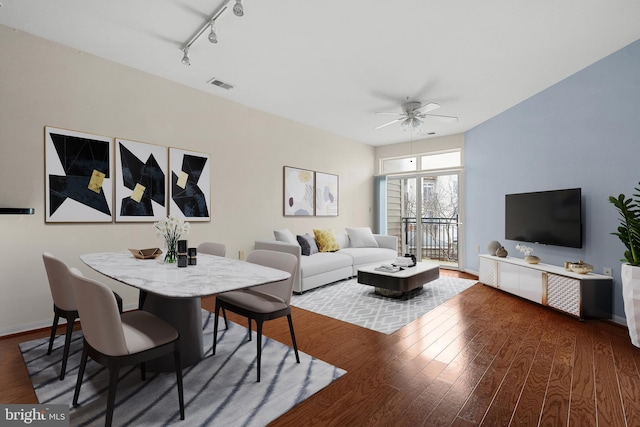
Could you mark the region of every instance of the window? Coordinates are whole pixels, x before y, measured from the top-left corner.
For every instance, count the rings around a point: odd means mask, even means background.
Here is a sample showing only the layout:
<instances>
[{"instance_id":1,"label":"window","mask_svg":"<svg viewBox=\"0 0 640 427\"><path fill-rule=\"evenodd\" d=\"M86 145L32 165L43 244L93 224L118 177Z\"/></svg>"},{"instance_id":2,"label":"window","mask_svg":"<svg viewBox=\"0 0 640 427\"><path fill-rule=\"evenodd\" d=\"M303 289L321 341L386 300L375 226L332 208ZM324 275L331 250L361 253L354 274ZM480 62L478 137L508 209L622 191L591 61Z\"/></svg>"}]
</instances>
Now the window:
<instances>
[{"instance_id":1,"label":"window","mask_svg":"<svg viewBox=\"0 0 640 427\"><path fill-rule=\"evenodd\" d=\"M460 167L461 165L461 155L460 151L455 151L451 152L448 152L421 156L421 170L433 170L449 168Z\"/></svg>"},{"instance_id":2,"label":"window","mask_svg":"<svg viewBox=\"0 0 640 427\"><path fill-rule=\"evenodd\" d=\"M382 174L391 174L396 173L416 171L416 157L407 157L409 158L385 159L382 162Z\"/></svg>"}]
</instances>

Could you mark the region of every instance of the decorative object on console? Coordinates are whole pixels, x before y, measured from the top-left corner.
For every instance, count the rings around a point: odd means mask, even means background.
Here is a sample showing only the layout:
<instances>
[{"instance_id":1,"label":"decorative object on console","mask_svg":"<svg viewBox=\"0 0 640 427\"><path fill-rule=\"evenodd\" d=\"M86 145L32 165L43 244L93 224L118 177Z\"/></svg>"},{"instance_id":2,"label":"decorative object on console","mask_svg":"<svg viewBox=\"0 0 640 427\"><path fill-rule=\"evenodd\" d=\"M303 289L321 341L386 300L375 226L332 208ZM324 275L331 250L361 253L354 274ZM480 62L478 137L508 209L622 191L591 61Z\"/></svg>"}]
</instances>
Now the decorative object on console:
<instances>
[{"instance_id":1,"label":"decorative object on console","mask_svg":"<svg viewBox=\"0 0 640 427\"><path fill-rule=\"evenodd\" d=\"M164 238L167 249L165 256L164 261L168 263L174 263L177 261L178 251L178 241L183 234L188 234L190 229L190 224L182 219L171 216L168 216L159 221L154 224L157 236ZM186 240L185 242L185 250L186 248Z\"/></svg>"},{"instance_id":2,"label":"decorative object on console","mask_svg":"<svg viewBox=\"0 0 640 427\"><path fill-rule=\"evenodd\" d=\"M593 269L593 266L584 262L584 261L580 260L579 262L575 263L569 263L569 270L580 274L586 274L590 273Z\"/></svg>"},{"instance_id":3,"label":"decorative object on console","mask_svg":"<svg viewBox=\"0 0 640 427\"><path fill-rule=\"evenodd\" d=\"M494 256L496 255L496 251L503 246L497 241L492 241L487 245L488 254Z\"/></svg>"},{"instance_id":4,"label":"decorative object on console","mask_svg":"<svg viewBox=\"0 0 640 427\"><path fill-rule=\"evenodd\" d=\"M521 244L517 244L519 245L516 245L516 249L517 249L525 255L524 258L525 261L531 264L537 264L540 262L540 258L536 256L532 255L533 251L534 250L530 247Z\"/></svg>"},{"instance_id":5,"label":"decorative object on console","mask_svg":"<svg viewBox=\"0 0 640 427\"><path fill-rule=\"evenodd\" d=\"M497 249L495 255L502 258L507 257L508 253L506 249L502 246L499 246L501 247Z\"/></svg>"},{"instance_id":6,"label":"decorative object on console","mask_svg":"<svg viewBox=\"0 0 640 427\"><path fill-rule=\"evenodd\" d=\"M627 199L625 195L620 193L618 197L610 196L609 200L616 208L620 216L620 224L617 231L611 234L618 236L626 248L621 269L623 303L629 335L632 343L635 347L640 347L640 194L640 188L636 187L635 200L631 196Z\"/></svg>"},{"instance_id":7,"label":"decorative object on console","mask_svg":"<svg viewBox=\"0 0 640 427\"><path fill-rule=\"evenodd\" d=\"M45 127L45 222L112 222L113 184L112 186L113 169L112 160L113 138L50 127Z\"/></svg>"},{"instance_id":8,"label":"decorative object on console","mask_svg":"<svg viewBox=\"0 0 640 427\"><path fill-rule=\"evenodd\" d=\"M322 230L314 229L313 231L318 248L319 252L332 252L339 251L340 247L336 239L335 234L332 230Z\"/></svg>"}]
</instances>

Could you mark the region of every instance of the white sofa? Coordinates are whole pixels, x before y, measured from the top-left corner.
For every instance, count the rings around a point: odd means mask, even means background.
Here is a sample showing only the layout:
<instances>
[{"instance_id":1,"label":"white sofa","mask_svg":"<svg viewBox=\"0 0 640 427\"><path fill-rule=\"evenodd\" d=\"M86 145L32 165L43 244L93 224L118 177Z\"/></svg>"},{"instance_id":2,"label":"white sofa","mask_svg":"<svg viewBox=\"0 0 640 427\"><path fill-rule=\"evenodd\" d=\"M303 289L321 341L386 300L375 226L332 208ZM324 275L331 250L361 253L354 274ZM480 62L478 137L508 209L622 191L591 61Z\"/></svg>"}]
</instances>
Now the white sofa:
<instances>
[{"instance_id":1,"label":"white sofa","mask_svg":"<svg viewBox=\"0 0 640 427\"><path fill-rule=\"evenodd\" d=\"M255 249L261 249L285 252L295 255L299 261L299 268L297 276L294 280L294 292L299 293L327 284L355 276L360 267L376 264L391 263L397 258L397 237L385 235L373 234L378 247L353 247L348 233L334 233L340 249L335 252L321 252L306 256L302 254L301 244L274 240L255 240Z\"/></svg>"}]
</instances>

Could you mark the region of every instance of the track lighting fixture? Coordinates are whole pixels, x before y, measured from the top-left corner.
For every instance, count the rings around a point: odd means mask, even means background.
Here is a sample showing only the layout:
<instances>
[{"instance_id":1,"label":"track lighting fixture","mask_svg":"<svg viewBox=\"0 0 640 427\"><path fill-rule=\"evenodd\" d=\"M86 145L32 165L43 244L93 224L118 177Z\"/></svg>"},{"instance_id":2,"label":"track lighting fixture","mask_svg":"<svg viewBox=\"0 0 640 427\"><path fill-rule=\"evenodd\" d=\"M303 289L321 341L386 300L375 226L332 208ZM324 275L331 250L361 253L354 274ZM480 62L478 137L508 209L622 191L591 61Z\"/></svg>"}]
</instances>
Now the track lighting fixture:
<instances>
[{"instance_id":1,"label":"track lighting fixture","mask_svg":"<svg viewBox=\"0 0 640 427\"><path fill-rule=\"evenodd\" d=\"M183 56L182 61L181 59L182 64L189 66L190 64L189 52L189 48L187 47L183 49Z\"/></svg>"},{"instance_id":2,"label":"track lighting fixture","mask_svg":"<svg viewBox=\"0 0 640 427\"><path fill-rule=\"evenodd\" d=\"M186 65L190 65L189 53L189 49L194 42L208 29L211 29L207 39L212 43L218 43L216 28L215 30L215 20L229 7L229 3L234 0L226 0L222 5L218 7L202 26L197 30L189 40L182 45L181 49L183 53L182 63ZM244 16L244 9L242 4L242 0L236 0L232 9L235 16Z\"/></svg>"},{"instance_id":3,"label":"track lighting fixture","mask_svg":"<svg viewBox=\"0 0 640 427\"><path fill-rule=\"evenodd\" d=\"M217 35L214 24L214 21L212 20L210 25L211 29L208 39L211 43L218 43Z\"/></svg>"},{"instance_id":4,"label":"track lighting fixture","mask_svg":"<svg viewBox=\"0 0 640 427\"><path fill-rule=\"evenodd\" d=\"M242 3L242 0L235 0L235 4L233 7L233 12L236 16L240 17L244 15L244 11Z\"/></svg>"}]
</instances>

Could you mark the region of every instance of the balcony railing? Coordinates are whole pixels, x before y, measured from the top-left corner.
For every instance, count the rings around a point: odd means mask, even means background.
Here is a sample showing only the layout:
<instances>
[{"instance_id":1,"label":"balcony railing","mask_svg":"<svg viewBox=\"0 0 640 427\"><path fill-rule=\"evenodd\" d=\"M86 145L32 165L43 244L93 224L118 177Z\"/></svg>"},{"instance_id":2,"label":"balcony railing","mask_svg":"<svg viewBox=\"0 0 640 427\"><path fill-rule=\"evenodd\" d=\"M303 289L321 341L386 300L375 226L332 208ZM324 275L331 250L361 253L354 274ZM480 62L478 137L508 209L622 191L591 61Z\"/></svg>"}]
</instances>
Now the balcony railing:
<instances>
[{"instance_id":1,"label":"balcony railing","mask_svg":"<svg viewBox=\"0 0 640 427\"><path fill-rule=\"evenodd\" d=\"M458 263L458 216L451 218L421 218L421 224L422 236L421 240L422 258L454 263ZM403 248L409 253L417 256L417 218L402 217Z\"/></svg>"}]
</instances>

